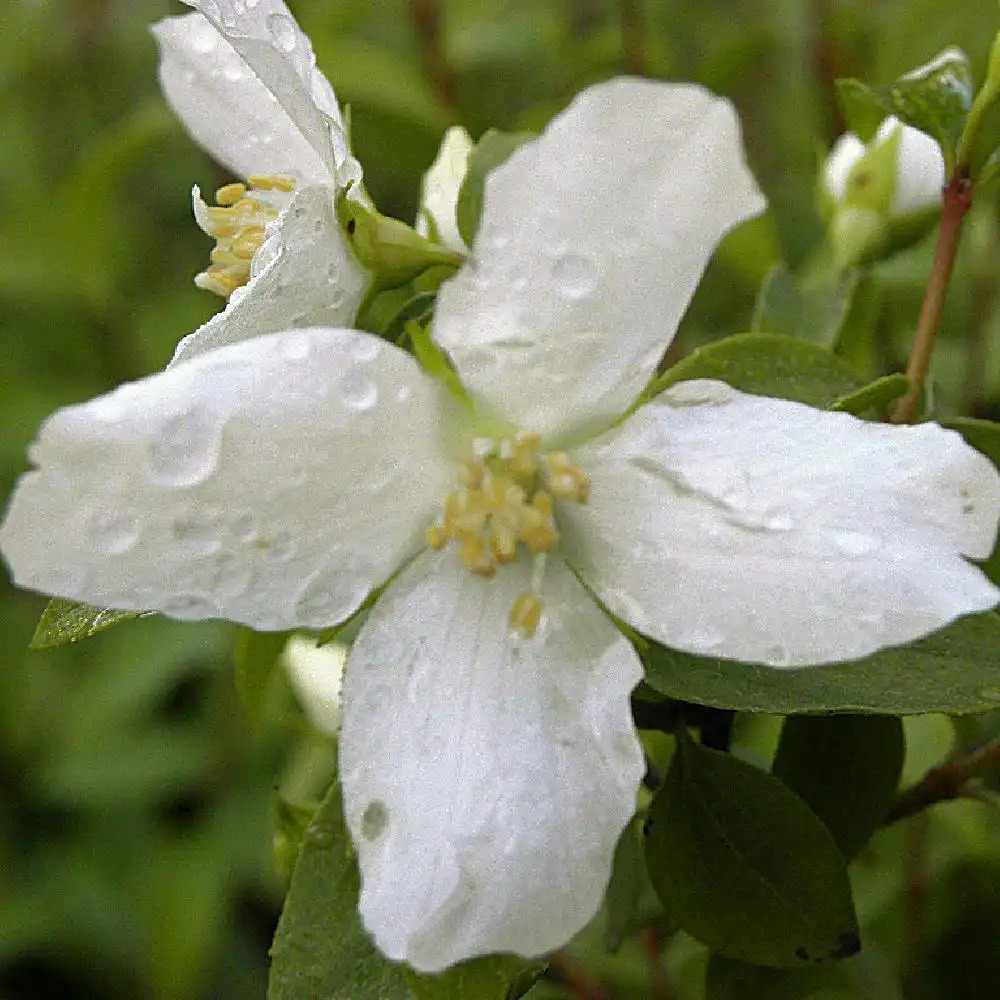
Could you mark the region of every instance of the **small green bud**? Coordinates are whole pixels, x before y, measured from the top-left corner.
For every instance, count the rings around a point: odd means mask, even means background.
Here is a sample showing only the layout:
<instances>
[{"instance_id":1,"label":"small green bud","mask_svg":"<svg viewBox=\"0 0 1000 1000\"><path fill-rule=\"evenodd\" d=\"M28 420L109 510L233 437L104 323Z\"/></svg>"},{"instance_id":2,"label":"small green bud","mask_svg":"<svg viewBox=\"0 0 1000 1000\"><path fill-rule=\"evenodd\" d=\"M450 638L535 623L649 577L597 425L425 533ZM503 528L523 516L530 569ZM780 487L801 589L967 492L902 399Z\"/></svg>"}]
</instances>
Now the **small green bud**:
<instances>
[{"instance_id":1,"label":"small green bud","mask_svg":"<svg viewBox=\"0 0 1000 1000\"><path fill-rule=\"evenodd\" d=\"M401 221L382 215L341 193L337 206L337 215L351 248L362 265L373 274L374 289L383 290L402 286L431 267L444 266L457 270L463 264L463 257L452 250L420 235L411 227Z\"/></svg>"},{"instance_id":2,"label":"small green bud","mask_svg":"<svg viewBox=\"0 0 1000 1000\"><path fill-rule=\"evenodd\" d=\"M851 132L838 139L825 164L821 180L820 209L827 221L831 245L838 265L847 268L885 258L919 240L935 223L939 214L944 177L944 162L939 145L927 135L890 117L885 120L867 145Z\"/></svg>"}]
</instances>

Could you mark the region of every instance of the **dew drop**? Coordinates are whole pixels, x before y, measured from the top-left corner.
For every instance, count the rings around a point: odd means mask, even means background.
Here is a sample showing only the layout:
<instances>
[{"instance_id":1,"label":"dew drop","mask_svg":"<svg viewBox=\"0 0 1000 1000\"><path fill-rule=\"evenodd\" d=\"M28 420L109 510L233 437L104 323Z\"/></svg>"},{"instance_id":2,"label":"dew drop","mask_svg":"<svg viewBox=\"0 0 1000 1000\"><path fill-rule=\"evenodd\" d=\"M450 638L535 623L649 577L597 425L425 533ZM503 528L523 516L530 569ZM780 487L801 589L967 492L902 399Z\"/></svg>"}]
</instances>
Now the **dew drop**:
<instances>
[{"instance_id":1,"label":"dew drop","mask_svg":"<svg viewBox=\"0 0 1000 1000\"><path fill-rule=\"evenodd\" d=\"M209 588L213 594L228 598L236 597L245 593L250 585L251 571L245 556L228 553L222 553L217 558L210 577Z\"/></svg>"},{"instance_id":2,"label":"dew drop","mask_svg":"<svg viewBox=\"0 0 1000 1000\"><path fill-rule=\"evenodd\" d=\"M293 52L298 43L296 27L290 16L281 12L276 12L268 16L266 20L267 27L273 41L280 49L287 53Z\"/></svg>"},{"instance_id":3,"label":"dew drop","mask_svg":"<svg viewBox=\"0 0 1000 1000\"><path fill-rule=\"evenodd\" d=\"M402 385L396 389L396 400L400 403L404 403L408 401L412 395L412 391L410 387L406 385Z\"/></svg>"},{"instance_id":4,"label":"dew drop","mask_svg":"<svg viewBox=\"0 0 1000 1000\"><path fill-rule=\"evenodd\" d=\"M592 262L582 255L570 252L560 255L553 264L552 276L561 294L566 298L579 299L590 296L597 287L598 276L596 268Z\"/></svg>"},{"instance_id":5,"label":"dew drop","mask_svg":"<svg viewBox=\"0 0 1000 1000\"><path fill-rule=\"evenodd\" d=\"M237 83L247 78L251 74L248 68L239 58L234 58L227 61L222 68L222 74L225 80L232 83Z\"/></svg>"},{"instance_id":6,"label":"dew drop","mask_svg":"<svg viewBox=\"0 0 1000 1000\"><path fill-rule=\"evenodd\" d=\"M139 537L139 529L137 520L129 515L120 514L115 512L101 511L88 518L85 529L86 535L96 550L109 554L122 554L133 548Z\"/></svg>"},{"instance_id":7,"label":"dew drop","mask_svg":"<svg viewBox=\"0 0 1000 1000\"><path fill-rule=\"evenodd\" d=\"M789 665L791 661L791 657L786 647L780 644L776 644L766 648L763 653L763 662L772 666L781 667Z\"/></svg>"},{"instance_id":8,"label":"dew drop","mask_svg":"<svg viewBox=\"0 0 1000 1000\"><path fill-rule=\"evenodd\" d=\"M678 644L683 648L699 655L707 655L724 643L727 637L724 632L707 625L702 626L696 626L685 632L679 637Z\"/></svg>"},{"instance_id":9,"label":"dew drop","mask_svg":"<svg viewBox=\"0 0 1000 1000\"><path fill-rule=\"evenodd\" d=\"M836 548L844 554L853 557L858 557L870 554L878 548L878 540L870 535L856 532L844 531L833 535L833 542Z\"/></svg>"},{"instance_id":10,"label":"dew drop","mask_svg":"<svg viewBox=\"0 0 1000 1000\"><path fill-rule=\"evenodd\" d=\"M374 361L379 356L379 344L374 336L363 336L356 339L349 351L349 357L356 362L364 364Z\"/></svg>"},{"instance_id":11,"label":"dew drop","mask_svg":"<svg viewBox=\"0 0 1000 1000\"><path fill-rule=\"evenodd\" d=\"M192 554L213 554L221 548L217 517L211 513L194 512L176 517L170 526L174 542Z\"/></svg>"},{"instance_id":12,"label":"dew drop","mask_svg":"<svg viewBox=\"0 0 1000 1000\"><path fill-rule=\"evenodd\" d=\"M762 517L761 522L761 526L769 531L778 532L787 532L793 530L795 526L794 521L788 513L783 511L768 511Z\"/></svg>"},{"instance_id":13,"label":"dew drop","mask_svg":"<svg viewBox=\"0 0 1000 1000\"><path fill-rule=\"evenodd\" d=\"M375 383L369 378L356 372L348 372L342 378L340 384L340 393L344 404L349 410L359 413L371 410L378 401L378 389Z\"/></svg>"},{"instance_id":14,"label":"dew drop","mask_svg":"<svg viewBox=\"0 0 1000 1000\"><path fill-rule=\"evenodd\" d=\"M218 33L214 28L202 21L198 21L195 25L190 41L193 52L200 55L208 55L216 49L219 39Z\"/></svg>"},{"instance_id":15,"label":"dew drop","mask_svg":"<svg viewBox=\"0 0 1000 1000\"><path fill-rule=\"evenodd\" d=\"M175 488L195 485L207 479L216 469L222 428L222 417L202 409L195 409L170 418L161 425L159 437L149 444L147 454L150 477L154 483Z\"/></svg>"},{"instance_id":16,"label":"dew drop","mask_svg":"<svg viewBox=\"0 0 1000 1000\"><path fill-rule=\"evenodd\" d=\"M704 405L721 405L731 401L734 396L734 391L727 383L706 379L695 379L678 383L665 391L662 396L665 401L676 407Z\"/></svg>"}]
</instances>

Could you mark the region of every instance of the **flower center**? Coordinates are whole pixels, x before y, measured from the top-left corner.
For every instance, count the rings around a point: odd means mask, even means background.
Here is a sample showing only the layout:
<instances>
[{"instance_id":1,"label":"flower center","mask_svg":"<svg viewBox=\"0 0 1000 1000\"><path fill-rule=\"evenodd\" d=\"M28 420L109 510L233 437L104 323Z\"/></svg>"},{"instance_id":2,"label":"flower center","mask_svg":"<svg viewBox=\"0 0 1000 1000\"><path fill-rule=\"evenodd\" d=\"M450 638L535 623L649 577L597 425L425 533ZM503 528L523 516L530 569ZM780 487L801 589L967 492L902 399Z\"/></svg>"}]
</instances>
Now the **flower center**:
<instances>
[{"instance_id":1,"label":"flower center","mask_svg":"<svg viewBox=\"0 0 1000 1000\"><path fill-rule=\"evenodd\" d=\"M458 478L459 487L444 498L442 521L427 528L427 542L432 548L442 549L450 542L456 543L458 559L471 573L491 577L500 565L515 562L521 545L535 558L532 589L518 596L510 612L510 628L527 638L535 634L544 608L539 594L546 553L557 545L560 536L553 516L556 501L588 502L590 479L561 452L541 453L539 434L519 433L514 438L474 440L471 459L461 462Z\"/></svg>"},{"instance_id":2,"label":"flower center","mask_svg":"<svg viewBox=\"0 0 1000 1000\"><path fill-rule=\"evenodd\" d=\"M295 184L295 179L284 175L250 175L247 184L236 182L220 187L215 194L216 206L205 206L196 213L198 223L205 232L216 240L217 244L210 254L211 266L195 277L195 285L228 299L234 291L249 281L252 258L264 241L268 224L277 218Z\"/></svg>"}]
</instances>

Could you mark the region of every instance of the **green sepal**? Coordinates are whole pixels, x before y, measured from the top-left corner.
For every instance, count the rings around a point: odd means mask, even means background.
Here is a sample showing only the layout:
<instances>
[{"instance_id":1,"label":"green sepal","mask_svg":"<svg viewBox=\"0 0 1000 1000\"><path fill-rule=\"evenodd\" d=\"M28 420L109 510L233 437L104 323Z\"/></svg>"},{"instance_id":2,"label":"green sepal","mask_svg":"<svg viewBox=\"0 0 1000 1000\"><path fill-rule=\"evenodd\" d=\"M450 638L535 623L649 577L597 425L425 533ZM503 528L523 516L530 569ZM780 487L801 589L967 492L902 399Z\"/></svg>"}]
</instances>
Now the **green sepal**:
<instances>
[{"instance_id":1,"label":"green sepal","mask_svg":"<svg viewBox=\"0 0 1000 1000\"><path fill-rule=\"evenodd\" d=\"M453 251L418 234L411 226L366 207L342 193L337 201L337 215L351 248L361 264L372 273L372 286L368 294L404 285L431 267L442 266L454 271L462 265L464 259Z\"/></svg>"},{"instance_id":2,"label":"green sepal","mask_svg":"<svg viewBox=\"0 0 1000 1000\"><path fill-rule=\"evenodd\" d=\"M853 955L861 947L846 865L829 831L804 803L778 779L730 755L696 745L684 735L663 785L651 803L646 826L646 856L650 877L671 916L683 930L721 954L754 964L792 968Z\"/></svg>"},{"instance_id":3,"label":"green sepal","mask_svg":"<svg viewBox=\"0 0 1000 1000\"><path fill-rule=\"evenodd\" d=\"M833 353L818 346L786 335L767 333L746 333L729 337L698 349L650 383L637 402L636 407L675 383L690 379L718 379L743 392L792 400L825 409L844 396L861 388L864 382L849 365Z\"/></svg>"},{"instance_id":4,"label":"green sepal","mask_svg":"<svg viewBox=\"0 0 1000 1000\"><path fill-rule=\"evenodd\" d=\"M117 625L149 615L153 612L138 612L104 609L77 602L54 598L47 604L40 617L34 633L29 643L29 648L39 650L58 647L84 639Z\"/></svg>"},{"instance_id":5,"label":"green sepal","mask_svg":"<svg viewBox=\"0 0 1000 1000\"><path fill-rule=\"evenodd\" d=\"M948 177L956 166L956 151L973 103L973 80L967 57L958 48L948 48L927 63L884 88L871 88L856 80L837 80L838 96L847 121L863 141L869 141L883 117L894 115L907 124L927 133L940 144ZM879 120L875 121L876 112L880 112Z\"/></svg>"},{"instance_id":6,"label":"green sepal","mask_svg":"<svg viewBox=\"0 0 1000 1000\"><path fill-rule=\"evenodd\" d=\"M828 407L831 411L848 413L859 416L870 411L880 412L891 402L906 394L910 385L909 379L900 372L879 378L858 390L841 397Z\"/></svg>"},{"instance_id":7,"label":"green sepal","mask_svg":"<svg viewBox=\"0 0 1000 1000\"><path fill-rule=\"evenodd\" d=\"M824 716L790 716L785 721L771 773L798 795L828 827L845 859L850 860L860 851L885 819L898 787L905 751L902 724L897 716L840 714Z\"/></svg>"},{"instance_id":8,"label":"green sepal","mask_svg":"<svg viewBox=\"0 0 1000 1000\"><path fill-rule=\"evenodd\" d=\"M348 832L345 825L339 784L335 781L308 826L272 946L267 1000L316 1000L319 996L350 1000L413 1000L404 968L388 961L378 952L361 925L358 913L359 878Z\"/></svg>"},{"instance_id":9,"label":"green sepal","mask_svg":"<svg viewBox=\"0 0 1000 1000\"><path fill-rule=\"evenodd\" d=\"M486 176L493 169L506 161L525 142L536 137L535 133L526 131L516 132L505 132L495 129L489 129L483 134L469 155L467 171L458 195L456 210L456 219L459 232L466 245L472 247L478 229L483 203Z\"/></svg>"},{"instance_id":10,"label":"green sepal","mask_svg":"<svg viewBox=\"0 0 1000 1000\"><path fill-rule=\"evenodd\" d=\"M958 715L990 710L1000 706L1000 615L992 611L964 618L915 643L881 651L857 661L805 669L777 670L772 667L682 653L651 641L640 653L648 685L667 697L727 709L784 715L817 712L858 712L900 715L940 712Z\"/></svg>"},{"instance_id":11,"label":"green sepal","mask_svg":"<svg viewBox=\"0 0 1000 1000\"><path fill-rule=\"evenodd\" d=\"M406 324L405 334L417 360L427 373L445 385L452 396L471 411L473 404L454 367L447 355L436 343L426 327L416 322L410 322Z\"/></svg>"}]
</instances>

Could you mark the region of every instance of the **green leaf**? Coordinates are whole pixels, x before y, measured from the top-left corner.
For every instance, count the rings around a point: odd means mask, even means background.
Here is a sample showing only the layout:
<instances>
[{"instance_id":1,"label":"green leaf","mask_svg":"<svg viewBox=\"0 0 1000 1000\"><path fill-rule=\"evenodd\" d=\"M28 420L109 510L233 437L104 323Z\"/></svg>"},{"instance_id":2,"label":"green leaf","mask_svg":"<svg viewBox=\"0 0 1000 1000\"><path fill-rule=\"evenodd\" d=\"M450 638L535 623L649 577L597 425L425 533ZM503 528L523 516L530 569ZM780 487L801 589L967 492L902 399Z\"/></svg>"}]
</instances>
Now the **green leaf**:
<instances>
[{"instance_id":1,"label":"green leaf","mask_svg":"<svg viewBox=\"0 0 1000 1000\"><path fill-rule=\"evenodd\" d=\"M504 132L490 128L480 139L469 156L467 171L458 195L456 213L459 232L468 247L472 246L477 232L482 209L486 176L494 168L502 164L526 141L535 138L535 134L527 131L517 132Z\"/></svg>"},{"instance_id":2,"label":"green leaf","mask_svg":"<svg viewBox=\"0 0 1000 1000\"><path fill-rule=\"evenodd\" d=\"M970 445L982 453L1000 469L1000 424L985 420L970 418L957 418L947 421L942 421L942 425L960 433ZM1000 585L1000 539L989 558L980 566L986 574L995 584Z\"/></svg>"},{"instance_id":3,"label":"green leaf","mask_svg":"<svg viewBox=\"0 0 1000 1000\"><path fill-rule=\"evenodd\" d=\"M268 702L274 671L288 638L288 633L258 633L246 627L240 631L234 651L235 685L248 720L253 729L260 725Z\"/></svg>"},{"instance_id":4,"label":"green leaf","mask_svg":"<svg viewBox=\"0 0 1000 1000\"><path fill-rule=\"evenodd\" d=\"M696 350L651 383L640 399L640 403L655 396L671 385L689 379L719 379L744 392L793 400L825 409L842 397L861 388L864 382L848 364L824 348L785 335L761 333L747 333L729 337Z\"/></svg>"},{"instance_id":5,"label":"green leaf","mask_svg":"<svg viewBox=\"0 0 1000 1000\"><path fill-rule=\"evenodd\" d=\"M994 158L1000 148L1000 33L991 44L986 78L972 106L959 144L958 157L959 164L965 168L972 177L978 176L986 164Z\"/></svg>"},{"instance_id":6,"label":"green leaf","mask_svg":"<svg viewBox=\"0 0 1000 1000\"><path fill-rule=\"evenodd\" d=\"M838 81L838 91L846 117L853 127L856 121L866 134L858 133L866 142L871 136L871 126L875 107L882 109L883 116L895 115L903 122L927 133L941 144L948 175L955 166L957 146L973 102L973 80L967 57L958 48L949 48L886 88L871 89L856 80Z\"/></svg>"},{"instance_id":7,"label":"green leaf","mask_svg":"<svg viewBox=\"0 0 1000 1000\"><path fill-rule=\"evenodd\" d=\"M136 619L150 613L135 612L101 608L56 598L51 600L43 611L29 645L33 649L45 649L57 647L86 638L119 624Z\"/></svg>"},{"instance_id":8,"label":"green leaf","mask_svg":"<svg viewBox=\"0 0 1000 1000\"><path fill-rule=\"evenodd\" d=\"M419 975L407 969L407 977L416 1000L505 1000L509 997L513 1000L527 992L534 980L544 968L533 967L534 973L525 969L525 962L511 956L491 956L462 963L449 969L442 974L431 976ZM526 983L521 978L525 970L529 972Z\"/></svg>"},{"instance_id":9,"label":"green leaf","mask_svg":"<svg viewBox=\"0 0 1000 1000\"><path fill-rule=\"evenodd\" d=\"M275 830L273 840L273 849L276 866L279 872L288 882L291 878L310 825L316 814L319 804L305 805L291 802L276 794L275 799Z\"/></svg>"},{"instance_id":10,"label":"green leaf","mask_svg":"<svg viewBox=\"0 0 1000 1000\"><path fill-rule=\"evenodd\" d=\"M771 772L797 794L827 826L845 858L850 859L864 846L885 818L897 790L905 752L901 720L894 716L840 714L828 716L792 716L786 719Z\"/></svg>"},{"instance_id":11,"label":"green leaf","mask_svg":"<svg viewBox=\"0 0 1000 1000\"><path fill-rule=\"evenodd\" d=\"M705 1000L797 1000L861 1000L863 994L848 985L840 966L828 964L804 969L772 969L737 961L715 954L710 959L707 971L705 989Z\"/></svg>"},{"instance_id":12,"label":"green leaf","mask_svg":"<svg viewBox=\"0 0 1000 1000\"><path fill-rule=\"evenodd\" d=\"M785 335L827 347L833 346L847 318L858 279L857 272L851 271L845 275L825 276L827 280L817 280L807 283L801 282L784 263L779 263L773 267L764 282L758 296L751 325L753 332Z\"/></svg>"},{"instance_id":13,"label":"green leaf","mask_svg":"<svg viewBox=\"0 0 1000 1000\"><path fill-rule=\"evenodd\" d=\"M858 416L872 410L878 412L885 408L888 404L906 393L910 384L909 379L901 373L895 373L880 378L854 392L848 394L835 401L829 408L831 411L845 412Z\"/></svg>"},{"instance_id":14,"label":"green leaf","mask_svg":"<svg viewBox=\"0 0 1000 1000\"><path fill-rule=\"evenodd\" d=\"M663 786L652 801L646 826L646 855L651 879L671 915L685 931L718 952L732 958L775 967L795 967L857 953L860 944L845 862L828 830L809 808L777 779L740 760L682 739Z\"/></svg>"},{"instance_id":15,"label":"green leaf","mask_svg":"<svg viewBox=\"0 0 1000 1000\"><path fill-rule=\"evenodd\" d=\"M604 901L605 917L604 944L608 951L617 951L626 939L641 929L655 923L662 923L666 918L662 905L651 885L646 867L641 834L642 819L637 815L624 830L618 843L613 861L611 877Z\"/></svg>"},{"instance_id":16,"label":"green leaf","mask_svg":"<svg viewBox=\"0 0 1000 1000\"><path fill-rule=\"evenodd\" d=\"M886 111L881 99L873 90L860 81L850 78L836 80L837 96L846 121L849 127L865 144L869 143L876 133L879 126L886 116Z\"/></svg>"},{"instance_id":17,"label":"green leaf","mask_svg":"<svg viewBox=\"0 0 1000 1000\"><path fill-rule=\"evenodd\" d=\"M1000 617L993 611L963 619L909 646L888 649L851 663L786 670L682 653L652 642L640 654L645 664L647 683L666 696L716 707L743 711L787 714L848 711L900 715L936 712L963 714L992 709L1000 705Z\"/></svg>"},{"instance_id":18,"label":"green leaf","mask_svg":"<svg viewBox=\"0 0 1000 1000\"><path fill-rule=\"evenodd\" d=\"M272 946L268 1000L316 1000L319 996L344 1000L413 1000L404 969L380 956L363 929L357 911L359 879L348 834L343 819L340 787L335 781L309 826Z\"/></svg>"}]
</instances>

